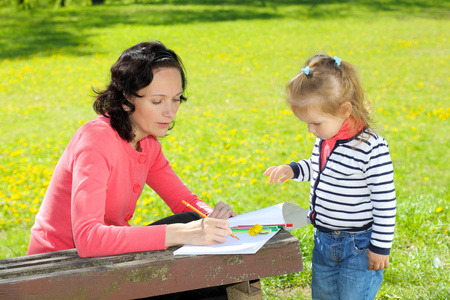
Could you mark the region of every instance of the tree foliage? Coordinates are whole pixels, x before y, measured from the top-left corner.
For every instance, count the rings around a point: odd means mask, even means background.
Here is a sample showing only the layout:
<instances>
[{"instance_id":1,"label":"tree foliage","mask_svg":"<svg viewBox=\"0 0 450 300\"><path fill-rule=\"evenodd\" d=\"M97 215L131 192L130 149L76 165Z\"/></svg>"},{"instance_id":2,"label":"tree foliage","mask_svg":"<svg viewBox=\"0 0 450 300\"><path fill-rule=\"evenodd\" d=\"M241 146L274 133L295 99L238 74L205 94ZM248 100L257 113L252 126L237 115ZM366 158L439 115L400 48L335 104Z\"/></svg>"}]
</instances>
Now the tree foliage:
<instances>
[{"instance_id":1,"label":"tree foliage","mask_svg":"<svg viewBox=\"0 0 450 300\"><path fill-rule=\"evenodd\" d=\"M105 0L0 0L0 7L7 7L16 8L20 10L29 10L41 8L50 8L54 7L55 8L59 7L72 6L83 6L103 4L105 3Z\"/></svg>"}]
</instances>

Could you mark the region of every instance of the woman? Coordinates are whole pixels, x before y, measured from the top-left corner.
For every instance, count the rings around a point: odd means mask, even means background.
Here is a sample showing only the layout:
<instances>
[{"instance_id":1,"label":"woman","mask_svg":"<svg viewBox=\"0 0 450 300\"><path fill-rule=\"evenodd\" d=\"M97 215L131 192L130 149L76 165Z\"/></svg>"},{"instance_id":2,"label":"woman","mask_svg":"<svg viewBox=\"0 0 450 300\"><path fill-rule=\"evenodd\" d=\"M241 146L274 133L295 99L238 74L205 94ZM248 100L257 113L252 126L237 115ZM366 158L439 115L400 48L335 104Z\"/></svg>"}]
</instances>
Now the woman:
<instances>
[{"instance_id":1,"label":"woman","mask_svg":"<svg viewBox=\"0 0 450 300\"><path fill-rule=\"evenodd\" d=\"M174 172L161 150L161 146L157 138L164 137L173 126L174 119L181 102L185 101L186 76L180 58L158 41L138 44L124 51L111 69L111 82L105 90L98 93L93 109L100 115L78 129L56 165L55 170L31 233L28 254L42 253L75 248L81 257L103 256L134 252L164 249L171 246L188 244L207 245L224 242L231 231L225 219L236 215L225 203L218 203L213 210L188 189ZM145 183L160 195L175 215L154 223L150 226L130 227L129 223ZM210 217L204 219L192 212L182 203L184 199Z\"/></svg>"}]
</instances>

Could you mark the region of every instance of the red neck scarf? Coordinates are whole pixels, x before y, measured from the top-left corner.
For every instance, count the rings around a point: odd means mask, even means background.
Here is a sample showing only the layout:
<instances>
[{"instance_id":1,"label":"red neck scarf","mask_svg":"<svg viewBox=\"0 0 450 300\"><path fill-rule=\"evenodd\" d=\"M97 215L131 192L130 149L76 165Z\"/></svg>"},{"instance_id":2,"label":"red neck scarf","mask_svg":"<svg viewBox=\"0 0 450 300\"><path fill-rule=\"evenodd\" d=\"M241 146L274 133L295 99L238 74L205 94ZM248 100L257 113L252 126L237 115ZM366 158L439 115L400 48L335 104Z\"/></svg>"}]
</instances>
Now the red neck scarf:
<instances>
[{"instance_id":1,"label":"red neck scarf","mask_svg":"<svg viewBox=\"0 0 450 300\"><path fill-rule=\"evenodd\" d=\"M335 136L329 139L325 140L322 141L321 150L321 170L323 169L326 161L331 152L335 146L336 142L339 140L343 140L348 139L354 136L357 132L354 131L353 128L354 119L351 117L344 121L344 122L339 131ZM360 130L364 127L363 126L359 126L361 127L357 129Z\"/></svg>"}]
</instances>

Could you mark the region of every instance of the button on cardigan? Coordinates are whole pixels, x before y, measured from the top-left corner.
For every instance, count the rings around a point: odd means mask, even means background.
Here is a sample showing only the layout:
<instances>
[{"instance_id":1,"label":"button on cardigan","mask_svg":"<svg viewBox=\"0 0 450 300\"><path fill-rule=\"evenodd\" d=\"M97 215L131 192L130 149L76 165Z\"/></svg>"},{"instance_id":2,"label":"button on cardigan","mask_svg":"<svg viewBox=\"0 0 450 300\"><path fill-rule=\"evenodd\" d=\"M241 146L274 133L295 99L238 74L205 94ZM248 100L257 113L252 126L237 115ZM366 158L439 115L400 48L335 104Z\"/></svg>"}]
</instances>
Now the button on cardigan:
<instances>
[{"instance_id":1,"label":"button on cardigan","mask_svg":"<svg viewBox=\"0 0 450 300\"><path fill-rule=\"evenodd\" d=\"M149 136L140 141L141 152L135 151L127 141L123 140L111 126L108 118L99 116L79 128L68 145L57 164L42 204L32 228L28 254L33 254L75 248L81 257L103 256L142 251L160 250L165 248L165 225L131 227L128 222L135 211L137 201L146 183L166 202L174 214L190 210L180 202L184 199L208 215L213 210L188 189L174 172L161 150L161 144L156 138Z\"/></svg>"}]
</instances>

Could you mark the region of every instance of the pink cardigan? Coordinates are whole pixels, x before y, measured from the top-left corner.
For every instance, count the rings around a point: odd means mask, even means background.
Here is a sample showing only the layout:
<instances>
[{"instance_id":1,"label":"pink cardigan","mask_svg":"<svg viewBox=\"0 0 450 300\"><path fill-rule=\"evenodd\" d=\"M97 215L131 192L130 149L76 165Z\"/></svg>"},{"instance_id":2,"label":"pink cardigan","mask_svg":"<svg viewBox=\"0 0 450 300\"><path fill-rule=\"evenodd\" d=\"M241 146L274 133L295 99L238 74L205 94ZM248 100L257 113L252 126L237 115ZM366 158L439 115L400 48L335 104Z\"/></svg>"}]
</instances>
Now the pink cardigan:
<instances>
[{"instance_id":1,"label":"pink cardigan","mask_svg":"<svg viewBox=\"0 0 450 300\"><path fill-rule=\"evenodd\" d=\"M165 248L165 225L131 227L128 222L132 217L139 197L146 183L162 198L174 213L189 211L180 201L184 199L207 214L211 212L211 208L188 189L174 172L161 150L161 145L156 138L149 136L140 141L141 153L133 149L110 125L108 118L100 116L85 124L75 133L56 166L49 186L31 232L28 254L33 254L75 248L81 257L103 256L142 251L160 250Z\"/></svg>"}]
</instances>

